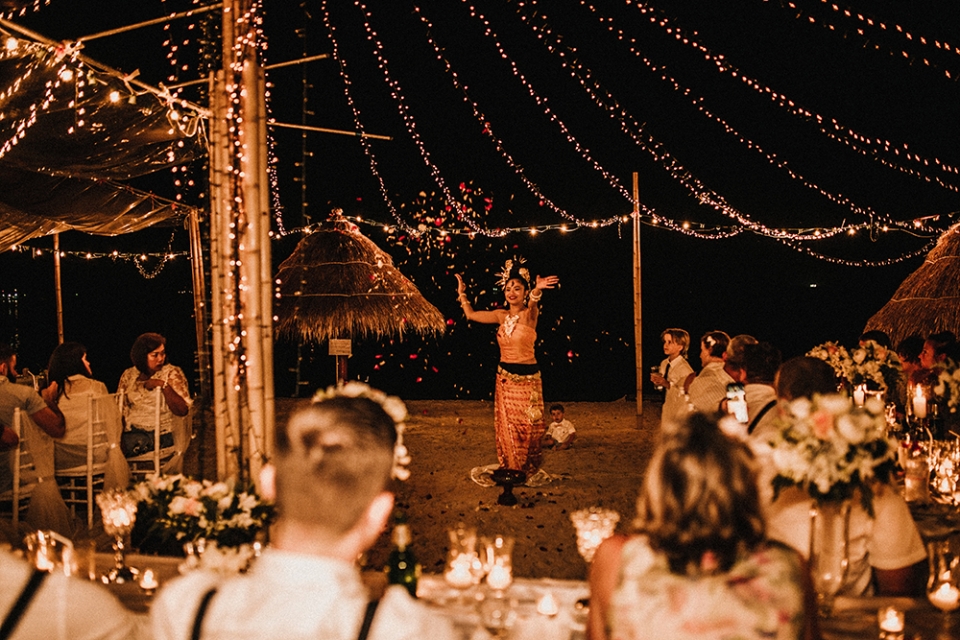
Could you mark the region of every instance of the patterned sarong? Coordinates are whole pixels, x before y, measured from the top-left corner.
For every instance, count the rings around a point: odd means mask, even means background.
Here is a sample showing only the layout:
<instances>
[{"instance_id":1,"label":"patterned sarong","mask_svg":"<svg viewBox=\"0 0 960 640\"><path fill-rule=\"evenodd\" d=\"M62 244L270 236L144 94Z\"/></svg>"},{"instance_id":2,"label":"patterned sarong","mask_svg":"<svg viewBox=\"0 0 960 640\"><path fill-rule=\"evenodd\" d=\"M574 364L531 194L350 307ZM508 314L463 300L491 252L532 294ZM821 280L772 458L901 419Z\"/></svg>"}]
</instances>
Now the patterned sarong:
<instances>
[{"instance_id":1,"label":"patterned sarong","mask_svg":"<svg viewBox=\"0 0 960 640\"><path fill-rule=\"evenodd\" d=\"M501 467L514 470L519 470L531 475L538 470L542 462L541 440L545 432L541 377L539 372L529 375L520 375L508 372L498 367L494 399L494 416L497 456Z\"/></svg>"}]
</instances>

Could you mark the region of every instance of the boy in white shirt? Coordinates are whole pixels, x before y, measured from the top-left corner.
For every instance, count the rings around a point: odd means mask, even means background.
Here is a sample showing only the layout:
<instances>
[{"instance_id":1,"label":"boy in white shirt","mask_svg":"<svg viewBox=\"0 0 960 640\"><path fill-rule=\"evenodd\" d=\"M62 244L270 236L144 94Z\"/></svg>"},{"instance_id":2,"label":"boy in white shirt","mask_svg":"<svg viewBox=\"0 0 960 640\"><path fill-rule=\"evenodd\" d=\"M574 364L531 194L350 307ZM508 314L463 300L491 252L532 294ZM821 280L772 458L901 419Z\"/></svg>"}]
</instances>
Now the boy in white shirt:
<instances>
[{"instance_id":1,"label":"boy in white shirt","mask_svg":"<svg viewBox=\"0 0 960 640\"><path fill-rule=\"evenodd\" d=\"M576 438L576 430L572 422L564 418L564 407L560 404L552 404L550 410L552 420L543 438L542 445L543 448L567 449L572 445Z\"/></svg>"}]
</instances>

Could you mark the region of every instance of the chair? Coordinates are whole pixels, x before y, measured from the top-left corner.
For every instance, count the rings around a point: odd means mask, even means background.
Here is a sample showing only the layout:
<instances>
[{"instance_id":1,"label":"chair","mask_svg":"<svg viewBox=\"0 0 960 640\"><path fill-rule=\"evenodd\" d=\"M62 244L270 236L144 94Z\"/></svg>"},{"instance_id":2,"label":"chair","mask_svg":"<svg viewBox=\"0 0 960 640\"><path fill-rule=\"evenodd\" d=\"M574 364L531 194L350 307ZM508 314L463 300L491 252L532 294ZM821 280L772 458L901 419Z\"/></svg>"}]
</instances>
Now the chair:
<instances>
[{"instance_id":1,"label":"chair","mask_svg":"<svg viewBox=\"0 0 960 640\"><path fill-rule=\"evenodd\" d=\"M37 485L36 474L32 456L29 451L29 447L21 426L21 412L20 408L15 408L12 428L19 438L19 445L12 453L12 462L11 467L13 476L11 489L0 494L0 516L11 516L14 530L18 529L22 513L27 511L33 491ZM21 484L25 479L27 484Z\"/></svg>"},{"instance_id":2,"label":"chair","mask_svg":"<svg viewBox=\"0 0 960 640\"><path fill-rule=\"evenodd\" d=\"M106 455L110 445L106 429L106 421L101 403L106 400L94 397L92 393L86 393L86 463L72 468L57 470L55 475L64 501L74 517L78 517L78 511L81 504L85 510L88 528L92 528L95 502L93 496L103 490L106 470Z\"/></svg>"},{"instance_id":3,"label":"chair","mask_svg":"<svg viewBox=\"0 0 960 640\"><path fill-rule=\"evenodd\" d=\"M154 438L154 445L151 452L134 457L127 458L130 469L131 482L139 482L154 474L158 475L162 472L174 471L173 467L182 461L181 452L178 448L178 440L175 433L173 446L161 447L160 414L160 407L164 401L162 397L162 389L158 387L155 390L155 418L153 434ZM123 400L122 396L117 401L122 404Z\"/></svg>"}]
</instances>

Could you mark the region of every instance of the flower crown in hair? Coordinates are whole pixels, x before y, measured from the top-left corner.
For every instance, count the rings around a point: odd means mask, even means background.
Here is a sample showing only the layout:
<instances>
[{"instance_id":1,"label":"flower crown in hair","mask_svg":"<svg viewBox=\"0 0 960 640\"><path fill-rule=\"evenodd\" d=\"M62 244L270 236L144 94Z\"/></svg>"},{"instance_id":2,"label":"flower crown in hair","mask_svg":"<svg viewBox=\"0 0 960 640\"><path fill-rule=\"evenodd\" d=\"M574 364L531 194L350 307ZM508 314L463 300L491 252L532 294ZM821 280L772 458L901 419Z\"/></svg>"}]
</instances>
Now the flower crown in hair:
<instances>
[{"instance_id":1,"label":"flower crown in hair","mask_svg":"<svg viewBox=\"0 0 960 640\"><path fill-rule=\"evenodd\" d=\"M360 397L368 399L380 405L387 415L393 420L397 436L394 452L394 459L392 471L392 477L402 481L410 477L410 472L407 466L412 460L403 442L403 433L407 416L407 410L402 400L395 396L391 396L364 383L355 381L351 381L339 386L330 386L325 389L318 389L312 398L312 402L319 403L337 397L356 398Z\"/></svg>"},{"instance_id":2,"label":"flower crown in hair","mask_svg":"<svg viewBox=\"0 0 960 640\"><path fill-rule=\"evenodd\" d=\"M509 259L505 262L504 267L500 274L499 285L501 289L505 288L510 279L518 276L524 280L529 290L530 286L530 275L527 268L520 266L525 263L525 259L521 257L514 259ZM513 271L515 264L518 266L517 272Z\"/></svg>"}]
</instances>

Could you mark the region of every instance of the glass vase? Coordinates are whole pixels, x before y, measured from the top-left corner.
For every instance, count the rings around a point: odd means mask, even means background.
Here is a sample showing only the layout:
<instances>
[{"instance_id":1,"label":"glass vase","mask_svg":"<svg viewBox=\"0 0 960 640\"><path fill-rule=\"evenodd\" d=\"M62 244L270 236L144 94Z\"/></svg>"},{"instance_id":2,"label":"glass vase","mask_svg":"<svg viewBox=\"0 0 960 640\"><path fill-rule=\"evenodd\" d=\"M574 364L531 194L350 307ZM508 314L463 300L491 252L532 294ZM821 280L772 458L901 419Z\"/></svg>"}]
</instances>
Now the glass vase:
<instances>
[{"instance_id":1,"label":"glass vase","mask_svg":"<svg viewBox=\"0 0 960 640\"><path fill-rule=\"evenodd\" d=\"M810 510L810 550L809 559L811 576L820 614L826 617L831 613L835 597L843 587L849 564L849 527L851 504L849 500L839 501L815 502Z\"/></svg>"}]
</instances>

